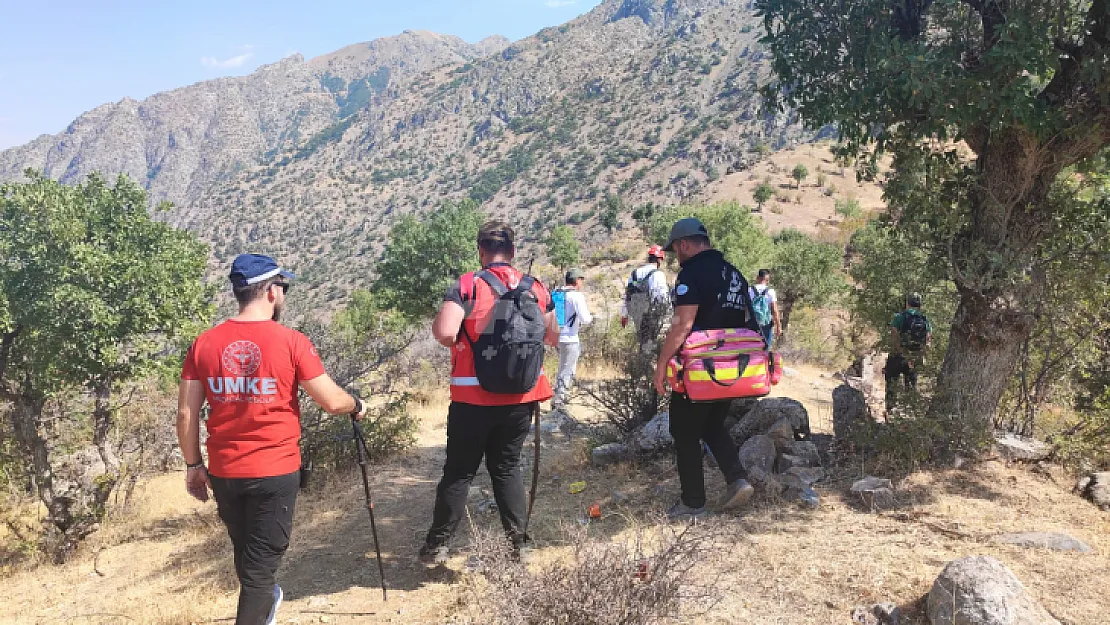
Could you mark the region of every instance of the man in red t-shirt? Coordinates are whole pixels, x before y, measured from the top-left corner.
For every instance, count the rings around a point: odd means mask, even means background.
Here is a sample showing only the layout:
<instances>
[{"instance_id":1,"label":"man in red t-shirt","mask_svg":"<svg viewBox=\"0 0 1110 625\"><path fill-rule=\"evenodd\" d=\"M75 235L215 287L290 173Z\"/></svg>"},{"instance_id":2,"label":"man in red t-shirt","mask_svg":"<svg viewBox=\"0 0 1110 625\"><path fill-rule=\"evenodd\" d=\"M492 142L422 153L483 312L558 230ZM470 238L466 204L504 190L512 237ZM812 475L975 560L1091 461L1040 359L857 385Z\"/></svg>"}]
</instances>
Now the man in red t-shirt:
<instances>
[{"instance_id":1,"label":"man in red t-shirt","mask_svg":"<svg viewBox=\"0 0 1110 625\"><path fill-rule=\"evenodd\" d=\"M554 393L543 372L530 392L518 394L493 393L483 389L478 380L472 347L467 338L479 336L490 322L497 297L489 283L472 272L464 275L447 291L443 304L433 323L433 335L440 344L452 349L451 396L447 427L447 457L442 478L438 485L432 523L419 557L426 564L442 564L447 558L448 542L464 515L470 485L484 457L503 526L518 556L523 557L530 539L526 534L527 498L519 461L523 444L530 430L531 416L538 403L550 399ZM524 275L510 264L515 254L513 230L504 222L492 221L481 226L478 236L479 259L482 266L508 289L517 288ZM531 289L544 316L544 344L555 346L560 332L550 293L537 280Z\"/></svg>"},{"instance_id":2,"label":"man in red t-shirt","mask_svg":"<svg viewBox=\"0 0 1110 625\"><path fill-rule=\"evenodd\" d=\"M272 624L284 594L273 578L289 542L299 481L300 455L298 443L300 437L298 384L330 414L363 415L361 400L343 391L325 372L321 359L307 337L278 323L292 275L267 256L244 253L233 262L230 278L239 307L239 315L201 334L191 346L184 362L179 391L177 434L187 466L187 492L204 503L211 488L233 544L235 568L241 585L236 625ZM209 465L205 466L199 442L200 410L206 400L209 405L207 450Z\"/></svg>"}]
</instances>

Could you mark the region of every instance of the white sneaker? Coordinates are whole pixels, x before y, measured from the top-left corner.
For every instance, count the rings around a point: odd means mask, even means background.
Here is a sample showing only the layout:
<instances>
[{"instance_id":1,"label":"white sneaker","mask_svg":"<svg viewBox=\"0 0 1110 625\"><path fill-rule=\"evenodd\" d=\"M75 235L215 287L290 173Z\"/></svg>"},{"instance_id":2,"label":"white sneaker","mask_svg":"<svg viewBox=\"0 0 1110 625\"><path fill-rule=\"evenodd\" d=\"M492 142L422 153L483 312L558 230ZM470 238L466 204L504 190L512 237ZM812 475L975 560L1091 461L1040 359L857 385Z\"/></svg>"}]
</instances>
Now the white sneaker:
<instances>
[{"instance_id":1,"label":"white sneaker","mask_svg":"<svg viewBox=\"0 0 1110 625\"><path fill-rule=\"evenodd\" d=\"M266 625L274 625L276 622L276 616L278 609L282 602L283 598L283 591L279 585L275 584L273 588L273 594L274 602L266 621Z\"/></svg>"}]
</instances>

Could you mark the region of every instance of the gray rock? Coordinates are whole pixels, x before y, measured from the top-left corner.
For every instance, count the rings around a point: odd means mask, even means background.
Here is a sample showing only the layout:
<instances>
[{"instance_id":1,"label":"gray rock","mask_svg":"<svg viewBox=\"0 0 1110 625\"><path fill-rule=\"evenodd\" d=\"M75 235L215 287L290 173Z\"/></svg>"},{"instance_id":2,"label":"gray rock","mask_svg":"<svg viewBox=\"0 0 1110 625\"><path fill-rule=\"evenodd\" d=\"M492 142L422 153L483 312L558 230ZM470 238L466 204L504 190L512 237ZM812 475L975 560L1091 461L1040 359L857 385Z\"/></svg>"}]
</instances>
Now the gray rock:
<instances>
[{"instance_id":1,"label":"gray rock","mask_svg":"<svg viewBox=\"0 0 1110 625\"><path fill-rule=\"evenodd\" d=\"M1048 458L1052 450L1048 444L1038 440L1006 433L996 435L995 445L1000 455L1009 460L1033 462L1040 461Z\"/></svg>"},{"instance_id":2,"label":"gray rock","mask_svg":"<svg viewBox=\"0 0 1110 625\"><path fill-rule=\"evenodd\" d=\"M812 485L825 478L826 474L825 470L820 467L795 467L788 470L784 475L795 477L803 483L808 486Z\"/></svg>"},{"instance_id":3,"label":"gray rock","mask_svg":"<svg viewBox=\"0 0 1110 625\"><path fill-rule=\"evenodd\" d=\"M833 390L833 420L834 434L837 439L845 441L851 441L861 429L867 427L872 421L864 393L860 390L843 383Z\"/></svg>"},{"instance_id":4,"label":"gray rock","mask_svg":"<svg viewBox=\"0 0 1110 625\"><path fill-rule=\"evenodd\" d=\"M784 418L776 421L766 433L774 441L776 448L780 451L786 451L790 449L791 444L795 441L793 428L789 419Z\"/></svg>"},{"instance_id":5,"label":"gray rock","mask_svg":"<svg viewBox=\"0 0 1110 625\"><path fill-rule=\"evenodd\" d=\"M760 401L738 421L736 425L731 428L730 432L737 444L742 444L753 436L766 432L781 419L786 419L793 430L795 439L801 439L808 438L810 432L809 417L803 405L792 398L767 398Z\"/></svg>"},{"instance_id":6,"label":"gray rock","mask_svg":"<svg viewBox=\"0 0 1110 625\"><path fill-rule=\"evenodd\" d=\"M541 433L550 435L558 433L569 434L579 427L578 421L561 409L557 409L551 411L541 419L540 427Z\"/></svg>"},{"instance_id":7,"label":"gray rock","mask_svg":"<svg viewBox=\"0 0 1110 625\"><path fill-rule=\"evenodd\" d=\"M900 609L893 603L886 602L873 605L869 607L862 606L858 606L852 610L851 617L852 623L858 625L899 625L902 621L902 615Z\"/></svg>"},{"instance_id":8,"label":"gray rock","mask_svg":"<svg viewBox=\"0 0 1110 625\"><path fill-rule=\"evenodd\" d=\"M802 506L811 509L816 509L820 507L820 496L815 490L810 487L807 487L800 490L797 497Z\"/></svg>"},{"instance_id":9,"label":"gray rock","mask_svg":"<svg viewBox=\"0 0 1110 625\"><path fill-rule=\"evenodd\" d=\"M629 502L632 498L624 492L618 490L614 490L611 494L611 499L612 503L617 504L621 504Z\"/></svg>"},{"instance_id":10,"label":"gray rock","mask_svg":"<svg viewBox=\"0 0 1110 625\"><path fill-rule=\"evenodd\" d=\"M634 445L642 451L648 452L659 451L669 448L674 445L674 440L669 431L669 413L661 412L641 428L634 437Z\"/></svg>"},{"instance_id":11,"label":"gray rock","mask_svg":"<svg viewBox=\"0 0 1110 625\"><path fill-rule=\"evenodd\" d=\"M632 450L626 444L615 442L596 446L591 452L591 461L596 466L606 466L626 460L632 456Z\"/></svg>"},{"instance_id":12,"label":"gray rock","mask_svg":"<svg viewBox=\"0 0 1110 625\"><path fill-rule=\"evenodd\" d=\"M974 556L949 562L935 582L927 598L926 613L932 625L1061 625L1031 597L1017 577L1000 562L990 556Z\"/></svg>"},{"instance_id":13,"label":"gray rock","mask_svg":"<svg viewBox=\"0 0 1110 625\"><path fill-rule=\"evenodd\" d=\"M1080 480L1078 488L1082 496L1091 501L1101 509L1105 511L1110 511L1110 472L1094 473Z\"/></svg>"},{"instance_id":14,"label":"gray rock","mask_svg":"<svg viewBox=\"0 0 1110 625\"><path fill-rule=\"evenodd\" d=\"M895 501L892 482L888 479L868 476L853 483L850 490L859 496L865 505L873 510L894 507Z\"/></svg>"},{"instance_id":15,"label":"gray rock","mask_svg":"<svg viewBox=\"0 0 1110 625\"><path fill-rule=\"evenodd\" d=\"M1069 535L1055 532L1026 532L1024 533L1012 533L995 536L993 540L1000 543L1032 548L1040 548L1072 552L1089 553L1093 551L1089 545Z\"/></svg>"},{"instance_id":16,"label":"gray rock","mask_svg":"<svg viewBox=\"0 0 1110 625\"><path fill-rule=\"evenodd\" d=\"M788 454L779 454L776 459L775 466L775 473L785 473L790 469L796 467L804 467L808 465L803 458Z\"/></svg>"},{"instance_id":17,"label":"gray rock","mask_svg":"<svg viewBox=\"0 0 1110 625\"><path fill-rule=\"evenodd\" d=\"M821 460L820 453L815 443L811 441L794 441L789 448L789 454L802 460L802 465L813 467L821 466Z\"/></svg>"},{"instance_id":18,"label":"gray rock","mask_svg":"<svg viewBox=\"0 0 1110 625\"><path fill-rule=\"evenodd\" d=\"M772 473L776 455L775 442L767 435L757 435L748 439L740 448L739 457L741 464L750 475L768 475Z\"/></svg>"}]
</instances>

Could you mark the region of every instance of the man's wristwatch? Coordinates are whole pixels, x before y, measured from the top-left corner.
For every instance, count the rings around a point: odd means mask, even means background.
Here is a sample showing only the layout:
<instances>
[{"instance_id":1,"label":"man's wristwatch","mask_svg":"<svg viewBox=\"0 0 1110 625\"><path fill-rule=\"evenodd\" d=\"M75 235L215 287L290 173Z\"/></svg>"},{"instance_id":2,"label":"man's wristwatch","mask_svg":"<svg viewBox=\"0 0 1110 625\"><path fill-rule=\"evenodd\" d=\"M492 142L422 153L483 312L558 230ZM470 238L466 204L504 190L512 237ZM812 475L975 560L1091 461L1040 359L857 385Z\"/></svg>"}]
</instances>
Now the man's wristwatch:
<instances>
[{"instance_id":1,"label":"man's wristwatch","mask_svg":"<svg viewBox=\"0 0 1110 625\"><path fill-rule=\"evenodd\" d=\"M203 459L194 464L186 463L187 470L188 469L202 468L205 466L204 463Z\"/></svg>"},{"instance_id":2,"label":"man's wristwatch","mask_svg":"<svg viewBox=\"0 0 1110 625\"><path fill-rule=\"evenodd\" d=\"M352 394L352 399L353 397L355 403L355 407L352 413L353 415L357 415L361 413L363 409L363 405L360 399L357 395Z\"/></svg>"}]
</instances>

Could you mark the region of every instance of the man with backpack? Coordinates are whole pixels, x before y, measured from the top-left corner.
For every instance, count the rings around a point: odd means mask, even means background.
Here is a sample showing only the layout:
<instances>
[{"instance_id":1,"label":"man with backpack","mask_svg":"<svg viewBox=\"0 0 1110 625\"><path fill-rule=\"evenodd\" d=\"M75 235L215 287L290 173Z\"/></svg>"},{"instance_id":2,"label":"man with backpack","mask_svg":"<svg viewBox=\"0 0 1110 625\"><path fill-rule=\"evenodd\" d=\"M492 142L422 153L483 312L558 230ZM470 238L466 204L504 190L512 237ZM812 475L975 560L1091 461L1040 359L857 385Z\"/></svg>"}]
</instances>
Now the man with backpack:
<instances>
[{"instance_id":1,"label":"man with backpack","mask_svg":"<svg viewBox=\"0 0 1110 625\"><path fill-rule=\"evenodd\" d=\"M906 391L916 391L918 375L917 366L923 362L923 352L931 343L933 328L927 317L921 312L922 300L920 294L914 293L907 298L905 310L895 315L891 323L891 338L892 350L888 357L884 372L886 387L885 402L888 411L896 404L899 382L902 377Z\"/></svg>"},{"instance_id":2,"label":"man with backpack","mask_svg":"<svg viewBox=\"0 0 1110 625\"><path fill-rule=\"evenodd\" d=\"M677 354L693 330L744 328L757 332L759 328L753 315L748 283L739 271L724 258L721 252L713 249L705 226L694 217L677 221L672 227L665 250L676 254L682 268L676 280L674 317L658 357L653 385L659 394L666 392L668 362ZM702 440L707 444L726 480L728 487L721 509L735 508L747 502L754 492L738 459L738 451L724 423L732 401L693 402L684 394L672 391L670 399L670 432L674 440L682 499L668 510L668 517L674 520L699 518L707 514L703 466Z\"/></svg>"},{"instance_id":3,"label":"man with backpack","mask_svg":"<svg viewBox=\"0 0 1110 625\"><path fill-rule=\"evenodd\" d=\"M577 364L581 353L579 334L580 328L591 324L593 319L587 305L585 297L581 290L585 280L585 273L580 268L572 268L565 274L565 285L552 294L556 316L560 329L558 349L559 365L554 393L553 407L559 409L565 405L566 396L575 378Z\"/></svg>"},{"instance_id":4,"label":"man with backpack","mask_svg":"<svg viewBox=\"0 0 1110 625\"><path fill-rule=\"evenodd\" d=\"M760 333L763 337L769 351L775 336L782 337L781 317L777 303L777 295L774 288L770 286L771 273L769 269L760 269L757 278L757 282L752 288L750 294L756 319L760 327Z\"/></svg>"},{"instance_id":5,"label":"man with backpack","mask_svg":"<svg viewBox=\"0 0 1110 625\"><path fill-rule=\"evenodd\" d=\"M489 221L479 228L477 244L482 270L465 274L447 290L442 306L433 322L432 333L439 343L451 349L450 407L448 412L446 460L443 475L437 487L432 523L420 552L420 561L427 565L442 565L448 557L448 542L465 514L470 485L484 457L503 527L518 559L526 556L530 539L527 533L528 503L520 465L520 454L539 403L551 399L553 392L543 370L544 344L556 346L560 332L550 293L541 283L510 265L515 253L513 230L503 221Z\"/></svg>"},{"instance_id":6,"label":"man with backpack","mask_svg":"<svg viewBox=\"0 0 1110 625\"><path fill-rule=\"evenodd\" d=\"M642 352L650 352L654 347L667 312L670 296L665 275L661 268L665 255L664 249L658 245L649 246L647 263L634 270L628 280L621 311L621 325L625 328L631 316L637 331L637 339Z\"/></svg>"},{"instance_id":7,"label":"man with backpack","mask_svg":"<svg viewBox=\"0 0 1110 625\"><path fill-rule=\"evenodd\" d=\"M234 260L230 275L233 293L239 305L239 315L199 335L185 357L179 390L177 425L178 442L187 466L186 487L190 495L203 502L208 500L210 487L233 545L234 564L241 587L235 624L258 625L273 623L284 592L275 582L275 573L288 546L298 489L301 461L298 386L328 413L363 415L362 401L344 391L326 374L320 358L307 336L278 324L293 274L281 269L272 257L245 253ZM199 433L201 409L206 400L210 408L207 424L208 467L202 458Z\"/></svg>"}]
</instances>

